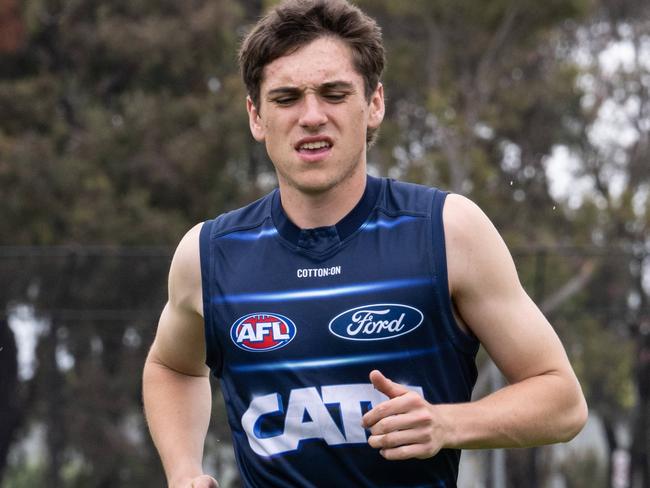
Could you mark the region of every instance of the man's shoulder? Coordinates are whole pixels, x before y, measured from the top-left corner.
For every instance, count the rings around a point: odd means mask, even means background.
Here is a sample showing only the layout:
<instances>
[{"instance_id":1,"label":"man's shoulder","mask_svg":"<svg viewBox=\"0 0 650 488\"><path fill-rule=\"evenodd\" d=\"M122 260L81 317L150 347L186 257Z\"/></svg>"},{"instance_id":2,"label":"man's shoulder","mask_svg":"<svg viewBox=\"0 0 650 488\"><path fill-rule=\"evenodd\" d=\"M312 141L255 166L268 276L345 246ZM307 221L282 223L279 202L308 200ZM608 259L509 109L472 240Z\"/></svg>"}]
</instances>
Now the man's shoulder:
<instances>
[{"instance_id":1,"label":"man's shoulder","mask_svg":"<svg viewBox=\"0 0 650 488\"><path fill-rule=\"evenodd\" d=\"M427 214L431 211L433 202L436 197L445 199L447 192L434 187L398 180L385 178L385 189L382 205L387 211L402 212L408 212L423 213Z\"/></svg>"},{"instance_id":2,"label":"man's shoulder","mask_svg":"<svg viewBox=\"0 0 650 488\"><path fill-rule=\"evenodd\" d=\"M495 259L502 262L507 253L504 243L498 231L489 218L477 204L468 198L457 194L451 194L446 200L443 213L444 228L447 245L448 260L456 259L464 265L472 265L476 267L476 262L483 262ZM470 276L469 272L465 271L462 276Z\"/></svg>"},{"instance_id":3,"label":"man's shoulder","mask_svg":"<svg viewBox=\"0 0 650 488\"><path fill-rule=\"evenodd\" d=\"M221 214L213 219L207 220L205 224L209 227L211 237L215 238L221 236L231 233L255 228L260 226L267 220L271 218L271 204L277 190L273 191L262 197L242 207Z\"/></svg>"},{"instance_id":4,"label":"man's shoulder","mask_svg":"<svg viewBox=\"0 0 650 488\"><path fill-rule=\"evenodd\" d=\"M444 209L444 216L445 226L458 233L465 233L474 234L477 227L488 223L489 219L478 205L470 199L462 195L458 194L450 193L446 199Z\"/></svg>"}]
</instances>

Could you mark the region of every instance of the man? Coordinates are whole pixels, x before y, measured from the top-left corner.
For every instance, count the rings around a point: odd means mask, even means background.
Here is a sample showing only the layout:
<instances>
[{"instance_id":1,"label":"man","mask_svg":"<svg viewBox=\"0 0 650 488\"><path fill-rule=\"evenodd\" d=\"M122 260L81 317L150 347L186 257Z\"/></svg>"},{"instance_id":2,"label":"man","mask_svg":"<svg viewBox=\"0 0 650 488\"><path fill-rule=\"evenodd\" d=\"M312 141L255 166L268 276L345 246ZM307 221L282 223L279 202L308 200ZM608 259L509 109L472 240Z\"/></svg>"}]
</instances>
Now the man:
<instances>
[{"instance_id":1,"label":"man","mask_svg":"<svg viewBox=\"0 0 650 488\"><path fill-rule=\"evenodd\" d=\"M456 486L460 449L528 446L570 440L586 422L586 403L562 346L552 328L521 287L508 249L486 216L469 200L434 189L370 177L366 173L366 150L384 116L384 93L379 81L385 59L380 32L374 21L344 0L288 0L269 13L245 39L240 54L251 132L256 140L264 143L277 172L279 189L248 206L192 228L179 244L170 269L169 296L144 371L144 401L150 428L171 487L217 487L200 466L211 404L208 369L220 379L242 480L246 487L359 486ZM469 401L476 378L475 356L481 342L510 383L506 387L478 401Z\"/></svg>"}]
</instances>

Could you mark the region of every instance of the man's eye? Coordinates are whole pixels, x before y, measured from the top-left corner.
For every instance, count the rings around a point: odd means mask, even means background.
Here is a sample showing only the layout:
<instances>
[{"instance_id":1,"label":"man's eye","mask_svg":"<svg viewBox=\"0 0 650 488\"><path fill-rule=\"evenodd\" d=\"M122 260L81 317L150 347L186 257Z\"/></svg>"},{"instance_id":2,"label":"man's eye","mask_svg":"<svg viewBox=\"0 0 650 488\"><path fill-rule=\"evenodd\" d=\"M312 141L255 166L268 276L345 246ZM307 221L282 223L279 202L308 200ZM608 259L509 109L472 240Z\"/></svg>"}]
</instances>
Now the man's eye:
<instances>
[{"instance_id":1,"label":"man's eye","mask_svg":"<svg viewBox=\"0 0 650 488\"><path fill-rule=\"evenodd\" d=\"M331 102L340 102L344 101L347 96L347 93L340 93L336 92L338 93L328 93L323 95L323 97L327 100Z\"/></svg>"},{"instance_id":2,"label":"man's eye","mask_svg":"<svg viewBox=\"0 0 650 488\"><path fill-rule=\"evenodd\" d=\"M287 96L283 97L280 97L273 100L276 104L281 105L289 105L293 103L297 100L297 98L293 96Z\"/></svg>"}]
</instances>

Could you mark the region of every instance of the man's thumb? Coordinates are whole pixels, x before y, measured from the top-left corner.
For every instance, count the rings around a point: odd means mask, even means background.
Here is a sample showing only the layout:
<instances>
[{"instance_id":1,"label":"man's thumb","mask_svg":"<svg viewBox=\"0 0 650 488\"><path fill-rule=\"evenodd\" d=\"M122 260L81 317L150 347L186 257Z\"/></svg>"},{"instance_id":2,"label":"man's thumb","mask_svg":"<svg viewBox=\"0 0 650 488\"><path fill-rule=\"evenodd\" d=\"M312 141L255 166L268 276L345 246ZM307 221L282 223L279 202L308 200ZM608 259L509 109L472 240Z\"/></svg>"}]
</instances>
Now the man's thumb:
<instances>
[{"instance_id":1,"label":"man's thumb","mask_svg":"<svg viewBox=\"0 0 650 488\"><path fill-rule=\"evenodd\" d=\"M383 393L390 398L394 398L409 392L409 390L404 386L394 382L386 377L378 370L373 370L370 374L370 381L377 390Z\"/></svg>"}]
</instances>

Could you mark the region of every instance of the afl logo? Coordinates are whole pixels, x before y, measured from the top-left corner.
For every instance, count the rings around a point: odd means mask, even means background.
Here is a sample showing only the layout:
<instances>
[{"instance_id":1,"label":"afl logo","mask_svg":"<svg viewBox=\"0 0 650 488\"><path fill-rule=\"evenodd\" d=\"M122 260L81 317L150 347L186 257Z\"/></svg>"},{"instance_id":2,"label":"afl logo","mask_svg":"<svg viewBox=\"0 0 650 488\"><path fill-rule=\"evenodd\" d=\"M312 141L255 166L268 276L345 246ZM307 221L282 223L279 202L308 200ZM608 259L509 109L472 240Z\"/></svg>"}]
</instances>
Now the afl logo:
<instances>
[{"instance_id":1,"label":"afl logo","mask_svg":"<svg viewBox=\"0 0 650 488\"><path fill-rule=\"evenodd\" d=\"M412 332L423 322L423 314L417 308L399 304L373 304L359 307L343 312L330 321L329 328L331 333L341 338L349 340L367 341L391 339Z\"/></svg>"},{"instance_id":2,"label":"afl logo","mask_svg":"<svg viewBox=\"0 0 650 488\"><path fill-rule=\"evenodd\" d=\"M233 342L240 348L248 351L261 352L269 351L281 348L287 345L296 336L296 325L288 318L278 314L264 313L254 313L239 318L231 327L230 335Z\"/></svg>"}]
</instances>

